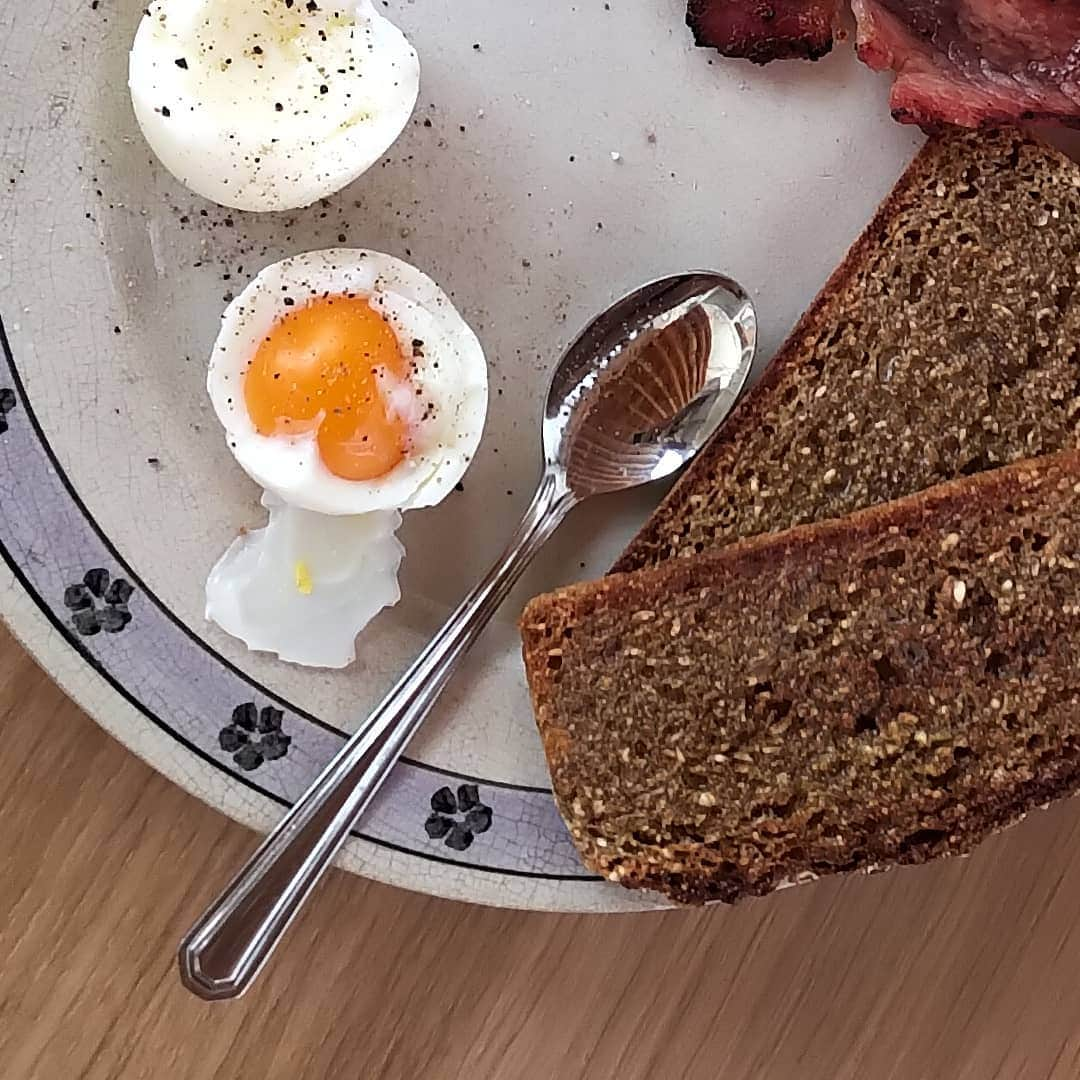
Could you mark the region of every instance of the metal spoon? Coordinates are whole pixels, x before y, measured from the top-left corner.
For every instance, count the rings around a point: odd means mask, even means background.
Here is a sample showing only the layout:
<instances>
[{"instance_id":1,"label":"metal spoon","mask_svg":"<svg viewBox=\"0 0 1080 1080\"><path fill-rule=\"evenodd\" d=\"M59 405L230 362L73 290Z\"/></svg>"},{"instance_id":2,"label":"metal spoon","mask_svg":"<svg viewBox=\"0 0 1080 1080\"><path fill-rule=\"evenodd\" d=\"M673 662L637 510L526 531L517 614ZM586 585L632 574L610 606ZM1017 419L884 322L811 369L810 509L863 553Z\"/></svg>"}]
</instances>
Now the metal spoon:
<instances>
[{"instance_id":1,"label":"metal spoon","mask_svg":"<svg viewBox=\"0 0 1080 1080\"><path fill-rule=\"evenodd\" d=\"M237 997L247 989L404 750L459 663L537 551L576 504L591 495L629 488L670 475L693 457L730 411L747 379L756 346L756 315L750 298L733 280L716 273L694 272L654 281L626 296L589 324L562 357L550 385L542 426L544 466L536 494L501 559L464 600L401 679L255 852L251 859L184 938L178 951L182 982L198 996L210 1000Z\"/></svg>"}]
</instances>

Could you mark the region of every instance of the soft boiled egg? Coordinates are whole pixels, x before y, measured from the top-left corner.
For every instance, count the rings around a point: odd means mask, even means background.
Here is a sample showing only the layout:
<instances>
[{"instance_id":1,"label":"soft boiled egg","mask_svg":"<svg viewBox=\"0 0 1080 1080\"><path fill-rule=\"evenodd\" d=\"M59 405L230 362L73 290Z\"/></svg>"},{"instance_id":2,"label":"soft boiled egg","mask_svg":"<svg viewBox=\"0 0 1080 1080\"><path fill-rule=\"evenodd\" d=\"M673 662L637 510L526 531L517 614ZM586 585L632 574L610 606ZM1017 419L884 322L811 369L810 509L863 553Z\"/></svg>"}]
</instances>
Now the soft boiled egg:
<instances>
[{"instance_id":1,"label":"soft boiled egg","mask_svg":"<svg viewBox=\"0 0 1080 1080\"><path fill-rule=\"evenodd\" d=\"M289 505L323 514L343 515L435 505L453 489L469 464L481 436L487 405L487 367L479 340L435 283L411 265L385 254L357 249L333 249L295 256L265 268L226 309L210 361L207 388L235 458L255 481Z\"/></svg>"},{"instance_id":2,"label":"soft boiled egg","mask_svg":"<svg viewBox=\"0 0 1080 1080\"><path fill-rule=\"evenodd\" d=\"M355 635L379 610L398 601L397 572L403 550L394 535L404 510L435 505L453 489L467 468L481 436L487 405L486 363L479 341L442 291L429 278L401 260L372 251L338 249L300 255L266 267L226 310L209 365L208 390L234 456L263 489L269 524L238 538L209 574L205 615L248 646L300 664L338 668L353 660Z\"/></svg>"},{"instance_id":3,"label":"soft boiled egg","mask_svg":"<svg viewBox=\"0 0 1080 1080\"><path fill-rule=\"evenodd\" d=\"M227 206L256 212L304 207L343 188L376 162L400 134L415 107L419 84L418 56L401 32L377 11L369 0L153 0L142 17L129 58L129 85L136 117L149 144L166 168L196 193Z\"/></svg>"},{"instance_id":4,"label":"soft boiled egg","mask_svg":"<svg viewBox=\"0 0 1080 1080\"><path fill-rule=\"evenodd\" d=\"M273 652L284 660L303 665L341 668L355 660L355 637L382 608L393 605L401 598L396 575L405 550L394 535L401 519L397 510L346 517L328 517L287 506L272 497L263 496L270 515L266 528L246 532L235 540L210 573L206 585L206 616L251 649Z\"/></svg>"}]
</instances>

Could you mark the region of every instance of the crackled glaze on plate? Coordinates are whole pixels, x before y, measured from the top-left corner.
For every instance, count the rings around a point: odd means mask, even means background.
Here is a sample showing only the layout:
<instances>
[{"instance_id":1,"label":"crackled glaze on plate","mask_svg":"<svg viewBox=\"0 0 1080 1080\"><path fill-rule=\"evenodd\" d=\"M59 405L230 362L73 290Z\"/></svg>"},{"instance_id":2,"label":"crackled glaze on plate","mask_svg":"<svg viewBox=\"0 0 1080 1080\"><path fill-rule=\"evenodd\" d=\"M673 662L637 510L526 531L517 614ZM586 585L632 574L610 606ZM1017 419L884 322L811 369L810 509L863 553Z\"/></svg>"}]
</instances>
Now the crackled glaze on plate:
<instances>
[{"instance_id":1,"label":"crackled glaze on plate","mask_svg":"<svg viewBox=\"0 0 1080 1080\"><path fill-rule=\"evenodd\" d=\"M0 14L0 316L6 333L0 371L0 532L5 580L0 611L42 664L102 724L163 773L236 818L263 829L301 792L496 554L529 496L538 465L537 419L550 366L579 326L617 295L649 278L699 265L728 271L756 295L766 356L824 278L907 159L918 137L887 120L886 86L842 51L823 63L756 71L691 48L678 2L554 5L555 11L476 0L393 2L387 10L420 50L422 98L412 124L382 163L337 197L298 213L255 216L213 207L185 191L155 163L134 122L124 85L126 53L142 7L128 0L57 0L46 9L7 4ZM377 247L409 260L437 279L480 335L491 363L492 402L484 441L461 491L436 508L406 515L402 604L378 617L358 641L359 662L345 672L312 672L248 653L201 618L205 573L241 527L259 524L258 493L231 459L204 395L205 361L223 304L263 265L294 251L341 244ZM411 888L479 902L563 910L632 911L654 902L594 879L581 867L552 801L521 671L514 620L528 594L604 570L660 491L585 506L563 529L512 597L380 796L343 858L349 869Z\"/></svg>"}]
</instances>

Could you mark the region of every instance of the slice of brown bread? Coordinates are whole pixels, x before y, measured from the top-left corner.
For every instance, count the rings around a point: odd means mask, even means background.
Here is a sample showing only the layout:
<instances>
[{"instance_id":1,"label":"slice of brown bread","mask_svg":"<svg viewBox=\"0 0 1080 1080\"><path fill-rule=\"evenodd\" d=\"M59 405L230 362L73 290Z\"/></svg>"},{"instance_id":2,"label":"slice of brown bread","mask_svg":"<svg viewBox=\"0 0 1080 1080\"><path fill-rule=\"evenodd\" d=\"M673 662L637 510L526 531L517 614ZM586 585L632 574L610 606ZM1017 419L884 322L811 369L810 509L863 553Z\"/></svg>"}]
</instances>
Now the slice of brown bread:
<instances>
[{"instance_id":1,"label":"slice of brown bread","mask_svg":"<svg viewBox=\"0 0 1080 1080\"><path fill-rule=\"evenodd\" d=\"M1072 451L952 482L848 517L747 540L700 556L569 588L531 601L522 618L524 660L559 807L588 867L627 886L655 888L680 901L733 900L827 873L874 869L970 851L984 836L1080 785L1080 452Z\"/></svg>"},{"instance_id":2,"label":"slice of brown bread","mask_svg":"<svg viewBox=\"0 0 1080 1080\"><path fill-rule=\"evenodd\" d=\"M953 133L931 140L909 168L756 385L625 552L614 569L630 570L765 532L841 515L923 489L937 482L1080 444L1080 168L1056 152L1017 133Z\"/></svg>"}]
</instances>

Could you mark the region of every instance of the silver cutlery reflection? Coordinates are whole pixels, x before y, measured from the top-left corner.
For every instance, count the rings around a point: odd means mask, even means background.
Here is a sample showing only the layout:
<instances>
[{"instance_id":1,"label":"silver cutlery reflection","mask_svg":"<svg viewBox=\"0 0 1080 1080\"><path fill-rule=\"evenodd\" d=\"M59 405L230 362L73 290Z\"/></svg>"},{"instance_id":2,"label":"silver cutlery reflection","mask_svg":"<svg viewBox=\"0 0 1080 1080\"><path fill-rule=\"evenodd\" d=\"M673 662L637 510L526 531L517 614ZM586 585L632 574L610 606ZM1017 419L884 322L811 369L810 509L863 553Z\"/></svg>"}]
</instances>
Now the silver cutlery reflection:
<instances>
[{"instance_id":1,"label":"silver cutlery reflection","mask_svg":"<svg viewBox=\"0 0 1080 1080\"><path fill-rule=\"evenodd\" d=\"M630 488L671 475L695 455L730 412L748 376L756 345L756 315L750 298L732 279L712 272L692 272L655 281L623 297L587 326L567 350L553 374L542 422L543 467L537 491L501 558L459 606L404 675L254 853L251 859L181 942L179 959L182 982L197 995L209 1000L237 997L249 986L406 747L461 660L533 557L573 507L589 496Z\"/></svg>"}]
</instances>

